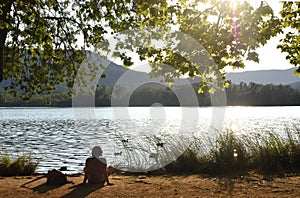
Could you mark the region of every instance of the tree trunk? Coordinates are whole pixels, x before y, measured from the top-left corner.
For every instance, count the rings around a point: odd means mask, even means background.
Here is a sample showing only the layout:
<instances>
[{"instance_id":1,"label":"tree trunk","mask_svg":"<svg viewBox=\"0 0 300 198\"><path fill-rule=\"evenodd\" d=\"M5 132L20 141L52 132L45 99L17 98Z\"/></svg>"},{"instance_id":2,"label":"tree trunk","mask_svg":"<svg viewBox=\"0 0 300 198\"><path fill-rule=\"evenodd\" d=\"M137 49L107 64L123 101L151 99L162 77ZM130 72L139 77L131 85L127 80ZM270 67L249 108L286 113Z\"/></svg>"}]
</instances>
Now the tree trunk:
<instances>
[{"instance_id":1,"label":"tree trunk","mask_svg":"<svg viewBox=\"0 0 300 198\"><path fill-rule=\"evenodd\" d=\"M4 35L6 38L7 32L5 36L5 33L3 33L3 30L0 30L0 84L3 80L3 76L4 62L4 46L5 40Z\"/></svg>"},{"instance_id":2,"label":"tree trunk","mask_svg":"<svg viewBox=\"0 0 300 198\"><path fill-rule=\"evenodd\" d=\"M2 28L4 29L0 29L0 84L3 80L4 60L4 53L5 43L9 29L7 28ZM11 10L12 5L13 1L14 0L5 1L5 2L1 4L5 6L2 7L2 14L0 16L0 21L7 22L8 22L6 15L7 16Z\"/></svg>"}]
</instances>

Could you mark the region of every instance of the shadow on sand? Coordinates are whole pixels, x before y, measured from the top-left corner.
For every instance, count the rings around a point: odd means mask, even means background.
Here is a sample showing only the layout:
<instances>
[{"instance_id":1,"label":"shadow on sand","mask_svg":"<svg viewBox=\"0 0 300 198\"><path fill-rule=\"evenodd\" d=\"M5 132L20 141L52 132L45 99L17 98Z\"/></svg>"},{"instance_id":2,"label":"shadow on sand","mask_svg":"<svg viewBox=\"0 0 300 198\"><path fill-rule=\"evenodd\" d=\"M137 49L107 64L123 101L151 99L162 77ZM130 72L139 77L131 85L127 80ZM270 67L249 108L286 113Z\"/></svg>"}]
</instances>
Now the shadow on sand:
<instances>
[{"instance_id":1,"label":"shadow on sand","mask_svg":"<svg viewBox=\"0 0 300 198\"><path fill-rule=\"evenodd\" d=\"M43 194L51 190L61 187L63 185L49 185L45 183L43 184L42 184L38 186L31 188L32 190L37 192L41 194Z\"/></svg>"},{"instance_id":2,"label":"shadow on sand","mask_svg":"<svg viewBox=\"0 0 300 198\"><path fill-rule=\"evenodd\" d=\"M42 184L41 184L35 187L31 188L24 185L20 186L23 188L31 189L32 190L39 193L39 194L43 194L49 191L60 187L64 185L49 185L45 183L44 183Z\"/></svg>"},{"instance_id":3,"label":"shadow on sand","mask_svg":"<svg viewBox=\"0 0 300 198\"><path fill-rule=\"evenodd\" d=\"M39 194L43 194L49 191L60 187L64 185L65 184L61 185L51 185L44 183L41 184L32 188L31 187L27 187L27 185L32 183L41 179L43 179L47 176L43 176L39 177L23 184L20 186L23 188L31 189L32 190L39 193Z\"/></svg>"},{"instance_id":4,"label":"shadow on sand","mask_svg":"<svg viewBox=\"0 0 300 198\"><path fill-rule=\"evenodd\" d=\"M67 189L72 189L72 191L62 197L66 198L71 197L85 197L89 195L91 193L105 186L102 184L79 184L70 187ZM34 191L40 193L38 194L43 194L47 192L63 186L64 185L49 185L45 183L39 185L32 188L33 187L29 187L25 186L27 185L43 178L45 177L43 176L38 178L21 185L21 187L33 190Z\"/></svg>"},{"instance_id":5,"label":"shadow on sand","mask_svg":"<svg viewBox=\"0 0 300 198\"><path fill-rule=\"evenodd\" d=\"M73 186L68 189L73 189L72 191L67 194L61 197L63 197L63 198L80 197L85 197L89 195L91 193L97 190L98 190L103 187L103 184L80 184Z\"/></svg>"}]
</instances>

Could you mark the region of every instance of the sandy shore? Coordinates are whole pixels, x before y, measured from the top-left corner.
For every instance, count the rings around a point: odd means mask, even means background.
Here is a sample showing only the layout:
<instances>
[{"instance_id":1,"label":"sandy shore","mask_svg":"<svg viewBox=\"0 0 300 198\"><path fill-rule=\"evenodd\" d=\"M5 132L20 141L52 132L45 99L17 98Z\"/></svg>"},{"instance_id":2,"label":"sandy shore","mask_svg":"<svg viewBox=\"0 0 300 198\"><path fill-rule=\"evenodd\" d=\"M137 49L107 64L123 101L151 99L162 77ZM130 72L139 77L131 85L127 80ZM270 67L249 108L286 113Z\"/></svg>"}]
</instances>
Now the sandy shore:
<instances>
[{"instance_id":1,"label":"sandy shore","mask_svg":"<svg viewBox=\"0 0 300 198\"><path fill-rule=\"evenodd\" d=\"M196 175L190 176L134 176L112 175L110 179L114 186L105 186L101 188L96 185L80 185L84 176L68 176L69 180L74 182L74 184L67 184L59 187L46 185L46 178L42 178L23 187L20 185L35 179L41 176L19 177L2 177L0 180L0 196L3 197L226 197L230 196L239 197L300 197L300 176L287 177L283 178L266 179L261 176L252 174L244 177L238 180L231 180L212 178L205 178Z\"/></svg>"}]
</instances>

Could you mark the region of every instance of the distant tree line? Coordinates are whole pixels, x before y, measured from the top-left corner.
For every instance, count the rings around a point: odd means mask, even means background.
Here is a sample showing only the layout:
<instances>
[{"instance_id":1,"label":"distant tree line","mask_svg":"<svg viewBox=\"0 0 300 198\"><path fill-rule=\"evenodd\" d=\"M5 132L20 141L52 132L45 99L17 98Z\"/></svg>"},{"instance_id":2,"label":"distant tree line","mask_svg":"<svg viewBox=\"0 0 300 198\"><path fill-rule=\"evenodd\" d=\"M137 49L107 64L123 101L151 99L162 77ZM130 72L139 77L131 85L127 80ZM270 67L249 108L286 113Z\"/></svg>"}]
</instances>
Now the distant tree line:
<instances>
[{"instance_id":1,"label":"distant tree line","mask_svg":"<svg viewBox=\"0 0 300 198\"><path fill-rule=\"evenodd\" d=\"M253 83L247 84L243 82L239 84L232 84L226 89L227 105L232 106L260 106L293 105L300 105L300 91L288 85L277 85L269 84L265 85ZM174 91L167 87L151 85L144 85L137 89L129 95L130 92L124 87L107 87L98 85L95 94L95 106L111 106L111 101L112 97L117 103L129 97L129 106L150 106L156 103L158 103L164 106L179 106L180 103ZM13 96L8 92L4 90L0 90L0 106L18 106L22 107L27 106L43 106L66 107L72 107L72 100L67 93L59 93L48 95L35 95L27 102L25 102L19 98ZM198 102L200 106L211 106L211 97L209 93L204 93L197 96ZM187 88L186 85L174 87L178 92ZM198 85L194 83L193 87L196 94L199 86Z\"/></svg>"},{"instance_id":2,"label":"distant tree line","mask_svg":"<svg viewBox=\"0 0 300 198\"><path fill-rule=\"evenodd\" d=\"M288 85L276 85L270 84L264 85L260 84L252 83L247 84L243 82L237 85L232 84L226 91L227 101L227 105L237 105L246 106L244 105L253 106L261 106L290 105L300 105L300 94L299 90L295 89Z\"/></svg>"}]
</instances>

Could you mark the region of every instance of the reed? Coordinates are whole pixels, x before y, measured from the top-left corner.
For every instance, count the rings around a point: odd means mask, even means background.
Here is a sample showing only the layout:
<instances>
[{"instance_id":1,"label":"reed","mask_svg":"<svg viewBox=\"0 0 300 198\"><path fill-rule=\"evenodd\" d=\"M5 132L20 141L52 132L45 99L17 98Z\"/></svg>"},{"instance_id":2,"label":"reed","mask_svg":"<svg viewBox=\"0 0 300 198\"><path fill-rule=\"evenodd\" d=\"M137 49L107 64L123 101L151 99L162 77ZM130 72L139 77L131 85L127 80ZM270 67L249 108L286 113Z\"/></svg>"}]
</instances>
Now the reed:
<instances>
[{"instance_id":1,"label":"reed","mask_svg":"<svg viewBox=\"0 0 300 198\"><path fill-rule=\"evenodd\" d=\"M213 176L236 176L244 174L248 172L253 171L263 174L271 174L280 175L288 173L300 173L300 127L286 128L281 135L271 132L261 135L258 133L250 135L238 136L233 131L229 130L220 133L216 140L211 141L211 146L209 152L203 153L199 152L199 149L194 149L200 145L192 145L175 161L165 167L167 172L177 174L179 173L184 174L203 174ZM201 141L194 141L199 143Z\"/></svg>"}]
</instances>

